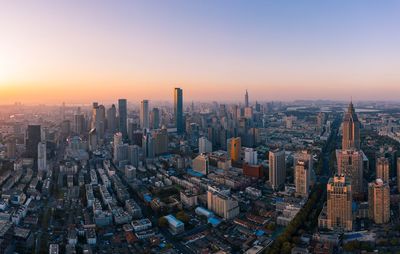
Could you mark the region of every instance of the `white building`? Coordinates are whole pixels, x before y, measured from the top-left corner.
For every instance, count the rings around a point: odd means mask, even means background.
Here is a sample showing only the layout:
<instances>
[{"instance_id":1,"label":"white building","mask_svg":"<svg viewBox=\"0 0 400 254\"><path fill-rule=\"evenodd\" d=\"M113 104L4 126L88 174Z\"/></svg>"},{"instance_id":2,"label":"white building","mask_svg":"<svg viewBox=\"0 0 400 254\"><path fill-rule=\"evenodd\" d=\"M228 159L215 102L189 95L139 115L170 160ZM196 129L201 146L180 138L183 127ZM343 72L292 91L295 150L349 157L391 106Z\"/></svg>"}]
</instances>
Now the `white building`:
<instances>
[{"instance_id":1,"label":"white building","mask_svg":"<svg viewBox=\"0 0 400 254\"><path fill-rule=\"evenodd\" d=\"M206 137L203 137L199 138L199 154L206 153L211 153L212 151L212 144Z\"/></svg>"},{"instance_id":2,"label":"white building","mask_svg":"<svg viewBox=\"0 0 400 254\"><path fill-rule=\"evenodd\" d=\"M42 142L38 143L38 170L41 171L46 171L47 169L47 163L46 148L46 144L45 142Z\"/></svg>"},{"instance_id":3,"label":"white building","mask_svg":"<svg viewBox=\"0 0 400 254\"><path fill-rule=\"evenodd\" d=\"M245 162L251 165L257 165L258 161L257 155L257 151L256 151L252 148L245 148L245 152L244 150L245 156Z\"/></svg>"}]
</instances>

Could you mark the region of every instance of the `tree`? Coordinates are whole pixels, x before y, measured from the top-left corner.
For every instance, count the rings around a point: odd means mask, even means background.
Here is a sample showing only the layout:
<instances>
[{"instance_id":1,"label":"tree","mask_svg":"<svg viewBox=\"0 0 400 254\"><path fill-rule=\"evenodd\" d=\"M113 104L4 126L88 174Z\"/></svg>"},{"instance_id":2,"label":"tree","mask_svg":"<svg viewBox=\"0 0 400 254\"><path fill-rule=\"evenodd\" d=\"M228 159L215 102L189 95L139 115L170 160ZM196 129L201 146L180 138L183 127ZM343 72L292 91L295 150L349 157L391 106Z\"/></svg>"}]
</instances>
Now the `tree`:
<instances>
[{"instance_id":1,"label":"tree","mask_svg":"<svg viewBox=\"0 0 400 254\"><path fill-rule=\"evenodd\" d=\"M186 224L187 223L190 221L190 217L183 211L179 211L176 215L176 218Z\"/></svg>"}]
</instances>

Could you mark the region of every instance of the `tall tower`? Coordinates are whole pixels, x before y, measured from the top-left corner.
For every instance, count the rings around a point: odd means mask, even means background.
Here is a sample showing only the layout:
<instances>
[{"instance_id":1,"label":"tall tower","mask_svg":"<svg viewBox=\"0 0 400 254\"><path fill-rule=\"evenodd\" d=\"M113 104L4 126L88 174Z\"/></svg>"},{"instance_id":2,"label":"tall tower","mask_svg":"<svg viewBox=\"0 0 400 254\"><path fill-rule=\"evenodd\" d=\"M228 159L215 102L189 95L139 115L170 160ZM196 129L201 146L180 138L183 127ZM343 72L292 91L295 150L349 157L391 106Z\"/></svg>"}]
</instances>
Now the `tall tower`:
<instances>
[{"instance_id":1,"label":"tall tower","mask_svg":"<svg viewBox=\"0 0 400 254\"><path fill-rule=\"evenodd\" d=\"M239 137L235 137L237 138L231 138L227 140L227 146L228 154L231 160L236 162L240 160L241 146L241 138Z\"/></svg>"},{"instance_id":2,"label":"tall tower","mask_svg":"<svg viewBox=\"0 0 400 254\"><path fill-rule=\"evenodd\" d=\"M332 230L345 231L352 231L352 188L349 179L343 175L337 175L329 179L327 186L327 220L328 228Z\"/></svg>"},{"instance_id":3,"label":"tall tower","mask_svg":"<svg viewBox=\"0 0 400 254\"><path fill-rule=\"evenodd\" d=\"M309 189L311 181L311 175L309 165L310 165L309 161L301 159L299 159L296 164L295 167L295 179L296 195L299 196L304 197L308 197L309 193Z\"/></svg>"},{"instance_id":4,"label":"tall tower","mask_svg":"<svg viewBox=\"0 0 400 254\"><path fill-rule=\"evenodd\" d=\"M149 102L148 100L144 100L141 102L140 115L140 125L142 129L149 129L150 125L149 120Z\"/></svg>"},{"instance_id":5,"label":"tall tower","mask_svg":"<svg viewBox=\"0 0 400 254\"><path fill-rule=\"evenodd\" d=\"M354 109L352 102L349 103L348 109L344 116L342 128L343 128L342 146L342 150L346 150L353 149L359 150L360 148L360 123Z\"/></svg>"},{"instance_id":6,"label":"tall tower","mask_svg":"<svg viewBox=\"0 0 400 254\"><path fill-rule=\"evenodd\" d=\"M175 88L174 91L174 115L175 123L177 130L178 133L180 134L184 132L183 112L183 90L180 88Z\"/></svg>"},{"instance_id":7,"label":"tall tower","mask_svg":"<svg viewBox=\"0 0 400 254\"><path fill-rule=\"evenodd\" d=\"M246 88L245 99L245 107L249 107L249 97L247 89Z\"/></svg>"},{"instance_id":8,"label":"tall tower","mask_svg":"<svg viewBox=\"0 0 400 254\"><path fill-rule=\"evenodd\" d=\"M376 179L376 181L368 185L369 217L374 220L375 223L380 224L389 222L390 218L390 190L389 185L380 179Z\"/></svg>"},{"instance_id":9,"label":"tall tower","mask_svg":"<svg viewBox=\"0 0 400 254\"><path fill-rule=\"evenodd\" d=\"M112 104L112 105L107 111L107 128L110 133L115 133L117 124L116 112L116 108L114 104Z\"/></svg>"},{"instance_id":10,"label":"tall tower","mask_svg":"<svg viewBox=\"0 0 400 254\"><path fill-rule=\"evenodd\" d=\"M119 130L122 134L124 138L127 138L128 134L127 133L127 100L125 99L119 99L118 102L119 120Z\"/></svg>"},{"instance_id":11,"label":"tall tower","mask_svg":"<svg viewBox=\"0 0 400 254\"><path fill-rule=\"evenodd\" d=\"M38 170L41 171L46 171L47 169L47 164L46 147L46 142L39 142L38 145Z\"/></svg>"},{"instance_id":12,"label":"tall tower","mask_svg":"<svg viewBox=\"0 0 400 254\"><path fill-rule=\"evenodd\" d=\"M389 183L389 171L390 173L389 166L389 161L387 158L381 157L377 159L376 164L376 176L377 180L378 178L382 180L383 182L388 183Z\"/></svg>"},{"instance_id":13,"label":"tall tower","mask_svg":"<svg viewBox=\"0 0 400 254\"><path fill-rule=\"evenodd\" d=\"M285 183L286 173L286 171L285 150L275 150L269 152L269 180L271 185L273 189L277 189Z\"/></svg>"},{"instance_id":14,"label":"tall tower","mask_svg":"<svg viewBox=\"0 0 400 254\"><path fill-rule=\"evenodd\" d=\"M159 129L160 123L160 118L159 109L157 108L153 108L151 112L150 118L151 122L151 125L152 129Z\"/></svg>"},{"instance_id":15,"label":"tall tower","mask_svg":"<svg viewBox=\"0 0 400 254\"><path fill-rule=\"evenodd\" d=\"M37 159L38 151L38 143L41 142L41 126L39 125L28 125L28 127L26 133L26 154L31 158Z\"/></svg>"}]
</instances>

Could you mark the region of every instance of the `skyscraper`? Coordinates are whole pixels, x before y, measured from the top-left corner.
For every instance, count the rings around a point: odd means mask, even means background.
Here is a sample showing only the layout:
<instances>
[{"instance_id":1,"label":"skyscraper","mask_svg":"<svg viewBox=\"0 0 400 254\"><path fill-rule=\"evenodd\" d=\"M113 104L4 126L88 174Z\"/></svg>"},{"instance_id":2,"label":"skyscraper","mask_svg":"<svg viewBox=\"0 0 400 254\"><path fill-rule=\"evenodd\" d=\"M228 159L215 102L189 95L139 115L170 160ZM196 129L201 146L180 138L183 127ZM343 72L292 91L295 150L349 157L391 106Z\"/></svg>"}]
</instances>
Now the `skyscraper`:
<instances>
[{"instance_id":1,"label":"skyscraper","mask_svg":"<svg viewBox=\"0 0 400 254\"><path fill-rule=\"evenodd\" d=\"M38 143L41 142L41 126L39 125L28 125L27 131L26 134L26 153L28 157L32 158L37 159L38 151Z\"/></svg>"},{"instance_id":2,"label":"skyscraper","mask_svg":"<svg viewBox=\"0 0 400 254\"><path fill-rule=\"evenodd\" d=\"M245 108L249 107L249 97L247 89L246 88L245 99Z\"/></svg>"},{"instance_id":3,"label":"skyscraper","mask_svg":"<svg viewBox=\"0 0 400 254\"><path fill-rule=\"evenodd\" d=\"M343 129L342 150L354 149L359 150L360 148L360 123L354 109L352 102L350 102L347 112L345 114L342 127Z\"/></svg>"},{"instance_id":4,"label":"skyscraper","mask_svg":"<svg viewBox=\"0 0 400 254\"><path fill-rule=\"evenodd\" d=\"M46 146L46 142L39 142L38 145L38 170L41 171L46 171L47 169L47 161Z\"/></svg>"},{"instance_id":5,"label":"skyscraper","mask_svg":"<svg viewBox=\"0 0 400 254\"><path fill-rule=\"evenodd\" d=\"M377 224L381 224L389 222L390 218L390 189L388 183L385 183L382 179L378 179L368 185L368 193L369 213L369 217Z\"/></svg>"},{"instance_id":6,"label":"skyscraper","mask_svg":"<svg viewBox=\"0 0 400 254\"><path fill-rule=\"evenodd\" d=\"M277 189L285 183L286 173L286 171L285 150L281 150L277 149L278 150L270 151L269 154L269 181L271 185L271 187L275 190Z\"/></svg>"},{"instance_id":7,"label":"skyscraper","mask_svg":"<svg viewBox=\"0 0 400 254\"><path fill-rule=\"evenodd\" d=\"M119 130L122 134L125 139L126 139L128 135L127 132L127 100L125 99L119 99L118 102L119 120Z\"/></svg>"},{"instance_id":8,"label":"skyscraper","mask_svg":"<svg viewBox=\"0 0 400 254\"><path fill-rule=\"evenodd\" d=\"M158 129L160 125L160 120L159 109L157 108L153 108L151 112L150 118L151 122L151 128L154 129Z\"/></svg>"},{"instance_id":9,"label":"skyscraper","mask_svg":"<svg viewBox=\"0 0 400 254\"><path fill-rule=\"evenodd\" d=\"M204 175L206 175L208 174L209 166L209 159L207 155L203 154L199 154L194 160L193 158L192 164L193 170L200 173Z\"/></svg>"},{"instance_id":10,"label":"skyscraper","mask_svg":"<svg viewBox=\"0 0 400 254\"><path fill-rule=\"evenodd\" d=\"M351 183L352 187L353 195L358 196L363 196L364 192L363 183L363 153L359 150L337 150L336 153L338 169L338 175L344 175Z\"/></svg>"},{"instance_id":11,"label":"skyscraper","mask_svg":"<svg viewBox=\"0 0 400 254\"><path fill-rule=\"evenodd\" d=\"M353 227L352 226L352 187L348 178L343 175L335 175L334 177L329 179L327 186L327 224L328 228L332 230L345 231L351 231Z\"/></svg>"},{"instance_id":12,"label":"skyscraper","mask_svg":"<svg viewBox=\"0 0 400 254\"><path fill-rule=\"evenodd\" d=\"M397 185L398 191L400 194L400 157L398 158L397 159Z\"/></svg>"},{"instance_id":13,"label":"skyscraper","mask_svg":"<svg viewBox=\"0 0 400 254\"><path fill-rule=\"evenodd\" d=\"M258 158L257 151L252 148L245 148L245 156L244 160L246 164L247 163L251 165L257 165L258 161Z\"/></svg>"},{"instance_id":14,"label":"skyscraper","mask_svg":"<svg viewBox=\"0 0 400 254\"><path fill-rule=\"evenodd\" d=\"M295 167L295 179L296 195L299 196L304 197L308 197L309 193L309 189L311 181L311 175L309 167L310 163L307 160L299 159L296 164Z\"/></svg>"},{"instance_id":15,"label":"skyscraper","mask_svg":"<svg viewBox=\"0 0 400 254\"><path fill-rule=\"evenodd\" d=\"M76 113L74 116L74 124L73 129L74 127L74 132L79 135L82 135L84 131L85 121L84 115L80 113Z\"/></svg>"},{"instance_id":16,"label":"skyscraper","mask_svg":"<svg viewBox=\"0 0 400 254\"><path fill-rule=\"evenodd\" d=\"M235 162L237 162L240 160L241 148L241 138L239 137L234 137L236 138L231 138L227 140L227 145L228 155L231 160Z\"/></svg>"},{"instance_id":17,"label":"skyscraper","mask_svg":"<svg viewBox=\"0 0 400 254\"><path fill-rule=\"evenodd\" d=\"M198 141L199 143L199 151L200 155L202 153L208 153L212 152L212 143L205 137L200 137Z\"/></svg>"},{"instance_id":18,"label":"skyscraper","mask_svg":"<svg viewBox=\"0 0 400 254\"><path fill-rule=\"evenodd\" d=\"M183 90L180 88L175 88L174 93L174 115L175 123L177 130L178 133L180 134L184 132L183 110Z\"/></svg>"},{"instance_id":19,"label":"skyscraper","mask_svg":"<svg viewBox=\"0 0 400 254\"><path fill-rule=\"evenodd\" d=\"M144 100L141 102L140 115L140 123L141 129L149 129L150 125L149 124L149 102L148 100Z\"/></svg>"},{"instance_id":20,"label":"skyscraper","mask_svg":"<svg viewBox=\"0 0 400 254\"><path fill-rule=\"evenodd\" d=\"M107 128L110 133L115 133L117 125L116 108L116 107L113 103L112 105L107 111Z\"/></svg>"},{"instance_id":21,"label":"skyscraper","mask_svg":"<svg viewBox=\"0 0 400 254\"><path fill-rule=\"evenodd\" d=\"M381 157L377 159L376 164L376 176L377 180L378 178L382 180L385 183L389 183L389 171L390 173L389 166L389 161L387 158Z\"/></svg>"}]
</instances>

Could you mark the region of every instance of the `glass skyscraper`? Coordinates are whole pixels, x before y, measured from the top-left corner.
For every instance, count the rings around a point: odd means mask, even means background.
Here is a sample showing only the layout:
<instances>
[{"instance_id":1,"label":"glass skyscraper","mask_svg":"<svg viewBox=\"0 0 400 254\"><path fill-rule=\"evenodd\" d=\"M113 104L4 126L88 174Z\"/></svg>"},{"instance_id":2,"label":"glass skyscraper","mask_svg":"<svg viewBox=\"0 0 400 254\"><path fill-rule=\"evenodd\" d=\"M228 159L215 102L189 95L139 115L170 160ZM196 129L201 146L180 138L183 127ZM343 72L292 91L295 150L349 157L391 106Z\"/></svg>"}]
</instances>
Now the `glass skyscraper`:
<instances>
[{"instance_id":1,"label":"glass skyscraper","mask_svg":"<svg viewBox=\"0 0 400 254\"><path fill-rule=\"evenodd\" d=\"M183 133L184 131L183 112L183 90L180 88L175 88L174 93L174 115L175 123L177 130L178 133Z\"/></svg>"},{"instance_id":2,"label":"glass skyscraper","mask_svg":"<svg viewBox=\"0 0 400 254\"><path fill-rule=\"evenodd\" d=\"M125 139L126 139L128 135L127 134L127 100L125 99L119 99L118 102L119 120L119 129Z\"/></svg>"}]
</instances>

